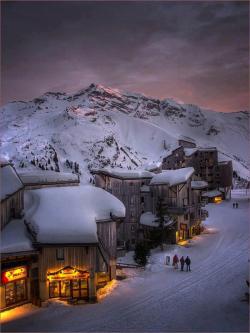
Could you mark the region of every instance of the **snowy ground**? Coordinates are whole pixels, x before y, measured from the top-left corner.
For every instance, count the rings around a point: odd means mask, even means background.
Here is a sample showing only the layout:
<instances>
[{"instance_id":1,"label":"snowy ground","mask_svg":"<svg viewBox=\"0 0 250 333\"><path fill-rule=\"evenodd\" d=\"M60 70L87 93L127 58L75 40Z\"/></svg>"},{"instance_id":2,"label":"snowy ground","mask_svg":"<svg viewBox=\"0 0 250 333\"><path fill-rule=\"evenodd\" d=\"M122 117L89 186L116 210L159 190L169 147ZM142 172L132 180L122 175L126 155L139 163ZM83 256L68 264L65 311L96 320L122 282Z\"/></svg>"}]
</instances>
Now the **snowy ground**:
<instances>
[{"instance_id":1,"label":"snowy ground","mask_svg":"<svg viewBox=\"0 0 250 333\"><path fill-rule=\"evenodd\" d=\"M118 282L116 288L98 304L91 304L75 306L67 306L59 303L51 305L47 308L38 309L28 305L23 311L19 310L17 315L9 313L3 316L2 331L19 331L23 332L32 331L117 331L123 332L190 331L211 332L226 331L235 332L248 331L248 304L243 301L244 294L247 290L245 281L248 276L249 262L248 252L249 246L249 235L248 230L250 201L239 195L230 202L224 202L220 205L208 204L209 216L206 222L207 232L200 236L196 237L186 246L177 246L166 249L163 253L155 250L145 271L132 269L130 278ZM174 270L171 266L164 265L165 256L175 254L188 255L192 258L191 272L184 272ZM233 209L231 203L236 200L239 202L239 209Z\"/></svg>"}]
</instances>

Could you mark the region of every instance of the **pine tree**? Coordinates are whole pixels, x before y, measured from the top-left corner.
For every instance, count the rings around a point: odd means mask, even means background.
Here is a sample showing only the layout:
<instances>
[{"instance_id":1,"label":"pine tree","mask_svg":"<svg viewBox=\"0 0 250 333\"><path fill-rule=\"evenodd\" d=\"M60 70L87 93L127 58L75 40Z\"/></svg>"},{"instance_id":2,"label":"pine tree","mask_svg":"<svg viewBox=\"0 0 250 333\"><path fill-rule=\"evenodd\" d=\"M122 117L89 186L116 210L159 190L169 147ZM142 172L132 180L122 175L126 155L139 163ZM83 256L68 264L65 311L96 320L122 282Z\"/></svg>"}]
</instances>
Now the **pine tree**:
<instances>
[{"instance_id":1,"label":"pine tree","mask_svg":"<svg viewBox=\"0 0 250 333\"><path fill-rule=\"evenodd\" d=\"M141 243L137 243L135 249L134 258L135 262L139 264L140 265L145 266L147 264L149 256L150 256L150 250L146 243L144 242L139 242Z\"/></svg>"}]
</instances>

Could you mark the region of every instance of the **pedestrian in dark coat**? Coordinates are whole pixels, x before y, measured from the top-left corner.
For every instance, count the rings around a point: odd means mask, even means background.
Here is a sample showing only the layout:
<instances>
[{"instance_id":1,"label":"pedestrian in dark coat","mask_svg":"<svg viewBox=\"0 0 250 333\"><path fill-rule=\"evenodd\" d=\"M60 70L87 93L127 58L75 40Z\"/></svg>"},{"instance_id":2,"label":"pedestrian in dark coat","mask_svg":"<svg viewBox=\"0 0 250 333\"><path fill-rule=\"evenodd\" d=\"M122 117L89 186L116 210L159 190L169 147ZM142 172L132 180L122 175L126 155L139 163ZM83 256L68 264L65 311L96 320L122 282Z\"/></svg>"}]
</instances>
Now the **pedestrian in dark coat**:
<instances>
[{"instance_id":1,"label":"pedestrian in dark coat","mask_svg":"<svg viewBox=\"0 0 250 333\"><path fill-rule=\"evenodd\" d=\"M191 271L190 267L191 263L191 261L189 257L187 256L185 260L186 266L186 271Z\"/></svg>"},{"instance_id":2,"label":"pedestrian in dark coat","mask_svg":"<svg viewBox=\"0 0 250 333\"><path fill-rule=\"evenodd\" d=\"M179 259L177 255L175 253L175 256L173 258L173 265L175 269L178 269L178 265Z\"/></svg>"},{"instance_id":3,"label":"pedestrian in dark coat","mask_svg":"<svg viewBox=\"0 0 250 333\"><path fill-rule=\"evenodd\" d=\"M238 208L238 203L234 204L236 205L236 208Z\"/></svg>"},{"instance_id":4,"label":"pedestrian in dark coat","mask_svg":"<svg viewBox=\"0 0 250 333\"><path fill-rule=\"evenodd\" d=\"M180 260L181 266L181 270L182 272L184 268L185 260L183 256L182 256Z\"/></svg>"}]
</instances>

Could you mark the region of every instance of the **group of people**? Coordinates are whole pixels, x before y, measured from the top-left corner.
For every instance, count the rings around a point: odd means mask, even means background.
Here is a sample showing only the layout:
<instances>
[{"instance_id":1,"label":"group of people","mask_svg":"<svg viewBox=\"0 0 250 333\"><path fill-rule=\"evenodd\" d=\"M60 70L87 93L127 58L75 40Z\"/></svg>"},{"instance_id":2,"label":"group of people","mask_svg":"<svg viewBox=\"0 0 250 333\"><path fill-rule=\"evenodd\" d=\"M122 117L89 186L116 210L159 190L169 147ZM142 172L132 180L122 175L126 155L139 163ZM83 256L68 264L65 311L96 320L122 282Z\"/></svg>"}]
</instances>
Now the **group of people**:
<instances>
[{"instance_id":1,"label":"group of people","mask_svg":"<svg viewBox=\"0 0 250 333\"><path fill-rule=\"evenodd\" d=\"M188 255L185 260L183 256L179 259L176 253L173 258L173 265L175 269L178 269L178 263L180 262L181 267L181 271L185 270L184 269L184 265L186 264L186 271L191 271L190 265L191 267L191 261Z\"/></svg>"},{"instance_id":2,"label":"group of people","mask_svg":"<svg viewBox=\"0 0 250 333\"><path fill-rule=\"evenodd\" d=\"M238 202L234 202L233 204L233 208L238 208L239 204L238 206Z\"/></svg>"}]
</instances>

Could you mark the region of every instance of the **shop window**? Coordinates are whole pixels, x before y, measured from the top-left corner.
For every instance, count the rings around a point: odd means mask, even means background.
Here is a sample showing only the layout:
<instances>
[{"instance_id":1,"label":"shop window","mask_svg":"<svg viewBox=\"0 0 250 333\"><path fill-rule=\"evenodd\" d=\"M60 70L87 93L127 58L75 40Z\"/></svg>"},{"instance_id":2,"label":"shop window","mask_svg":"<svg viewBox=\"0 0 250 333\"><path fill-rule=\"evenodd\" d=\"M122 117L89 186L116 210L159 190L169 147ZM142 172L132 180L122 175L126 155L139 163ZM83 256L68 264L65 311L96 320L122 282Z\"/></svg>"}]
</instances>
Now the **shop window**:
<instances>
[{"instance_id":1,"label":"shop window","mask_svg":"<svg viewBox=\"0 0 250 333\"><path fill-rule=\"evenodd\" d=\"M64 260L64 248L57 248L56 250L56 254L57 260Z\"/></svg>"},{"instance_id":2,"label":"shop window","mask_svg":"<svg viewBox=\"0 0 250 333\"><path fill-rule=\"evenodd\" d=\"M7 283L5 287L5 294L6 306L7 306L26 300L27 296L26 287L26 281L25 279L21 279L14 282Z\"/></svg>"}]
</instances>

